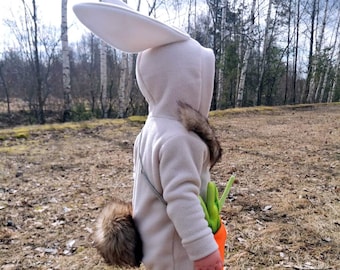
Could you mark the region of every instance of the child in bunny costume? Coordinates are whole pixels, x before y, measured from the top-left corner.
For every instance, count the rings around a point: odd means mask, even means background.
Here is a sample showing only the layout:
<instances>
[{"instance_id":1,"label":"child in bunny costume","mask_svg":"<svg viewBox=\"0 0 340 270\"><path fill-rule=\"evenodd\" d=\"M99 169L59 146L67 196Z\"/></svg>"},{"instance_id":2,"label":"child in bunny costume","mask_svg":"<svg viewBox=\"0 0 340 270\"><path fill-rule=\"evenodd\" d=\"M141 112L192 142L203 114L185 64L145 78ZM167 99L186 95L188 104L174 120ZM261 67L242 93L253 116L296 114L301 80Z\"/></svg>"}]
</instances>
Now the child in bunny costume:
<instances>
[{"instance_id":1,"label":"child in bunny costume","mask_svg":"<svg viewBox=\"0 0 340 270\"><path fill-rule=\"evenodd\" d=\"M143 262L147 269L160 270L198 270L223 269L223 263L213 234L205 218L198 196L205 197L207 184L210 179L209 170L220 156L221 150L206 121L210 107L213 92L214 70L214 55L212 50L205 48L186 34L165 25L153 21L141 29L135 30L134 37L128 33L118 29L113 33L103 31L103 25L96 25L89 17L91 13L98 20L107 16L105 9L114 10L116 20L120 16L131 23L135 19L143 21L148 20L118 0L107 3L83 4L74 7L75 14L89 29L113 46L128 52L138 52L136 67L137 83L149 106L149 114L142 130L136 139L134 147L134 185L131 215L140 235L143 246ZM102 219L111 230L111 219L105 214ZM160 34L153 39L157 27L162 28ZM126 14L133 14L132 19L126 19ZM140 28L141 21L134 25ZM114 27L112 23L107 28ZM139 31L146 31L142 35ZM138 43L139 38L144 41ZM101 231L100 235L106 234Z\"/></svg>"},{"instance_id":2,"label":"child in bunny costume","mask_svg":"<svg viewBox=\"0 0 340 270\"><path fill-rule=\"evenodd\" d=\"M203 115L207 116L209 111L213 88L214 68L214 54L209 50L204 48L192 39L146 50L138 55L136 71L138 84L149 105L149 114L143 130L136 140L134 152L135 162L135 180L133 200L134 216L143 239L144 249L144 263L152 269L195 269L217 269L221 269L221 263L215 242L211 230L207 225L199 200L198 195L204 196L209 178L210 159L209 151L205 143L194 132L189 132L178 119L178 101L188 104ZM157 191L162 194L166 204L161 202L150 188L141 169L141 158L145 173L152 181Z\"/></svg>"}]
</instances>

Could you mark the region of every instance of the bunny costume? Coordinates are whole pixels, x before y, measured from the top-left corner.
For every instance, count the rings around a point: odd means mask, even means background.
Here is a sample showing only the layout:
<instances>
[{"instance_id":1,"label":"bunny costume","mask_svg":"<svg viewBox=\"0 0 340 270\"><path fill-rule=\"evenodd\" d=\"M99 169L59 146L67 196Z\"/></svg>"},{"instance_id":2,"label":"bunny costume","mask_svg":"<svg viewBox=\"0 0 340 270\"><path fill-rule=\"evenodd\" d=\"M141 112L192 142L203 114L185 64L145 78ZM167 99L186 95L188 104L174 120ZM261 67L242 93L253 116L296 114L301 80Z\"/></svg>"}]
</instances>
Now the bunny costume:
<instances>
[{"instance_id":1,"label":"bunny costume","mask_svg":"<svg viewBox=\"0 0 340 270\"><path fill-rule=\"evenodd\" d=\"M134 149L134 164L133 217L141 236L143 244L143 262L148 269L159 270L194 270L194 261L201 259L215 252L218 248L204 215L198 196L205 197L207 184L210 179L210 153L206 143L194 132L189 131L181 122L178 114L179 102L187 104L205 118L208 116L213 92L215 58L212 50L203 47L185 33L131 10L126 4L118 0L106 0L110 3L83 3L75 6L74 10L79 19L93 32L113 46L127 52L138 52L136 67L136 73L138 85L149 106L149 113L144 127L136 139Z\"/></svg>"},{"instance_id":2,"label":"bunny costume","mask_svg":"<svg viewBox=\"0 0 340 270\"><path fill-rule=\"evenodd\" d=\"M136 140L134 151L134 183L133 204L134 218L140 231L144 247L144 263L148 268L157 270L176 269L180 270L193 269L193 261L204 257L217 250L217 245L205 218L198 198L199 194L204 196L209 178L210 158L207 146L196 134L187 130L178 119L178 101L185 102L205 116L208 115L212 96L214 73L214 56L211 50L204 48L193 39L146 50L138 54L136 72L138 85L149 105L149 114L144 127ZM147 182L145 176L149 178L158 192L162 194L166 204L159 199ZM143 166L146 176L141 171Z\"/></svg>"}]
</instances>

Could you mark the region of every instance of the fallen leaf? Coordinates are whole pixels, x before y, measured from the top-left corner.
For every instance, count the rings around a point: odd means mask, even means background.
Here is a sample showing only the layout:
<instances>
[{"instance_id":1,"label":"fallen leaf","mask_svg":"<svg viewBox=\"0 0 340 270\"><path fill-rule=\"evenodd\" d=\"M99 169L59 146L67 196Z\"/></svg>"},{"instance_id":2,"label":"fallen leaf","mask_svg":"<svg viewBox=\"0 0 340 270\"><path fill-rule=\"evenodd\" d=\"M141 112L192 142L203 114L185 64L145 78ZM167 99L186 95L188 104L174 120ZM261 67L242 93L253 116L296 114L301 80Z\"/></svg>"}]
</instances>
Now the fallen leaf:
<instances>
[{"instance_id":1,"label":"fallen leaf","mask_svg":"<svg viewBox=\"0 0 340 270\"><path fill-rule=\"evenodd\" d=\"M73 240L69 240L66 244L66 245L68 248L72 248L76 241L72 239Z\"/></svg>"},{"instance_id":2,"label":"fallen leaf","mask_svg":"<svg viewBox=\"0 0 340 270\"><path fill-rule=\"evenodd\" d=\"M261 210L265 212L271 210L272 209L272 205L268 205L266 206Z\"/></svg>"},{"instance_id":3,"label":"fallen leaf","mask_svg":"<svg viewBox=\"0 0 340 270\"><path fill-rule=\"evenodd\" d=\"M65 214L66 213L67 213L71 211L73 209L66 207L63 208Z\"/></svg>"},{"instance_id":4,"label":"fallen leaf","mask_svg":"<svg viewBox=\"0 0 340 270\"><path fill-rule=\"evenodd\" d=\"M48 206L37 206L34 210L34 212L41 213L45 211L45 210L49 208Z\"/></svg>"},{"instance_id":5,"label":"fallen leaf","mask_svg":"<svg viewBox=\"0 0 340 270\"><path fill-rule=\"evenodd\" d=\"M34 250L38 252L45 253L55 255L58 253L58 250L53 248L47 248L39 247Z\"/></svg>"}]
</instances>

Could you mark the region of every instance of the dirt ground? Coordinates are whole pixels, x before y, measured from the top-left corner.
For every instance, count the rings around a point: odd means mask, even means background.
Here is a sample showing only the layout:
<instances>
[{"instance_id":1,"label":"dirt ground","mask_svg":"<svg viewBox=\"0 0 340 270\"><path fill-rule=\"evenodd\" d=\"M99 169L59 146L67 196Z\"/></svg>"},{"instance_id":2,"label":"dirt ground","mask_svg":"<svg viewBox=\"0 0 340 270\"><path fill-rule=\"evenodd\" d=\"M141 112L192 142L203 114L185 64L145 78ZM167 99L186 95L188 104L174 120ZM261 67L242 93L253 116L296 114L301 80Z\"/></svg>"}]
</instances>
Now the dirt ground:
<instances>
[{"instance_id":1,"label":"dirt ground","mask_svg":"<svg viewBox=\"0 0 340 270\"><path fill-rule=\"evenodd\" d=\"M223 160L213 168L212 177L222 189L231 173L235 173L237 179L222 213L229 233L226 249L225 269L340 269L340 104L329 106L305 106L222 111L214 113L210 121L215 128L224 150ZM112 197L130 200L132 192L132 150L134 139L144 123L125 120L85 122L77 126L57 125L50 128L32 127L27 130L0 130L0 269L6 270L23 269L109 269L93 247L89 237L96 217L105 203Z\"/></svg>"}]
</instances>

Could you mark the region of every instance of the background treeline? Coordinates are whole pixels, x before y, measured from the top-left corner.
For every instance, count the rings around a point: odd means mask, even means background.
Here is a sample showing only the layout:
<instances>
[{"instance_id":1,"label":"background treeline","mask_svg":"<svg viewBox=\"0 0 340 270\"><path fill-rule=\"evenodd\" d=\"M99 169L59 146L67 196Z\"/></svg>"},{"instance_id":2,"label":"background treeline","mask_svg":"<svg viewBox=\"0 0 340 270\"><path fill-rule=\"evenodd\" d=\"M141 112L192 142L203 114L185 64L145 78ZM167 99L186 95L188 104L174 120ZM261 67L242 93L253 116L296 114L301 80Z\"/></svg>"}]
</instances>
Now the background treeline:
<instances>
[{"instance_id":1,"label":"background treeline","mask_svg":"<svg viewBox=\"0 0 340 270\"><path fill-rule=\"evenodd\" d=\"M216 57L216 69L214 95L212 105L212 110L236 107L266 105L270 106L288 104L340 101L340 42L339 38L340 24L340 4L338 0L194 0L178 1L174 0L144 1L138 0L136 8L146 5L148 15L158 17L165 14L171 14L172 22L180 23L189 33L203 45L214 50ZM40 19L39 0L21 0L21 15L3 22L11 31L10 39L14 39L16 46L9 46L2 49L0 57L0 110L10 124L17 124L19 114L31 123L43 123L50 121L84 120L93 117L124 117L137 114L147 114L147 105L138 90L134 72L136 56L120 52L102 42L90 33L84 34L77 42L69 43L67 19L67 0L62 0L60 5L62 9L61 28L56 28L44 25Z\"/></svg>"}]
</instances>

